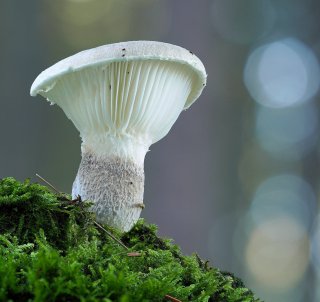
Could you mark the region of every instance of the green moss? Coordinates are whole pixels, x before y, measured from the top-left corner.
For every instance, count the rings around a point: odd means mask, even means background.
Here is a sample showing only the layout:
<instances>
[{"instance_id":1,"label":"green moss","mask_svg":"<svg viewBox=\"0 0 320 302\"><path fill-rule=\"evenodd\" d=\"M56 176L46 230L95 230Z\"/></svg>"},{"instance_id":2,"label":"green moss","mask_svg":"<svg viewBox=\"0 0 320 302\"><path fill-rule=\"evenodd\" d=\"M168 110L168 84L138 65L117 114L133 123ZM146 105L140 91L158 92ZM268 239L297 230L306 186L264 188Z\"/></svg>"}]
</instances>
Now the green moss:
<instances>
[{"instance_id":1,"label":"green moss","mask_svg":"<svg viewBox=\"0 0 320 302\"><path fill-rule=\"evenodd\" d=\"M217 269L211 268L196 255L184 256L178 247L169 241L157 237L155 225L146 225L143 220L139 221L130 232L122 234L105 226L111 232L121 240L132 251L140 251L141 257L130 257L125 249L110 238L107 234L96 227L92 215L87 210L89 204L70 204L70 196L60 196L50 192L46 187L26 181L21 183L12 178L0 179L0 301L118 301L122 302L169 301L165 296L167 294L183 301L201 302L208 301L213 302L258 301L250 290L244 287L243 283L231 274L221 272Z\"/></svg>"}]
</instances>

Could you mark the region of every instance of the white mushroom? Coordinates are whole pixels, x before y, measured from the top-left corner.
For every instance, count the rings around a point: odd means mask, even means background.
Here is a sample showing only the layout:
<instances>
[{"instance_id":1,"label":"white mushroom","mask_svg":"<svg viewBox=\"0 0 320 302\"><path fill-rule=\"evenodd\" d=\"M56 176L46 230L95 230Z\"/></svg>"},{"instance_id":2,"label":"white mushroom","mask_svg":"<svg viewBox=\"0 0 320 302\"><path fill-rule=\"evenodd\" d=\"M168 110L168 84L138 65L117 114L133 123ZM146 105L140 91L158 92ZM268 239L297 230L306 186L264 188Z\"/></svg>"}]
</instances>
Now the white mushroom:
<instances>
[{"instance_id":1,"label":"white mushroom","mask_svg":"<svg viewBox=\"0 0 320 302\"><path fill-rule=\"evenodd\" d=\"M61 61L42 72L36 79L31 88L31 96L39 94L60 106L79 131L82 139L82 160L72 190L73 197L80 195L82 199L94 201L92 209L96 214L97 220L125 231L129 230L138 219L143 207L144 177L144 157L150 146L165 136L173 125L182 110L187 108L199 97L206 82L206 73L202 62L191 52L183 48L162 42L142 41L131 41L101 46L80 52Z\"/></svg>"}]
</instances>

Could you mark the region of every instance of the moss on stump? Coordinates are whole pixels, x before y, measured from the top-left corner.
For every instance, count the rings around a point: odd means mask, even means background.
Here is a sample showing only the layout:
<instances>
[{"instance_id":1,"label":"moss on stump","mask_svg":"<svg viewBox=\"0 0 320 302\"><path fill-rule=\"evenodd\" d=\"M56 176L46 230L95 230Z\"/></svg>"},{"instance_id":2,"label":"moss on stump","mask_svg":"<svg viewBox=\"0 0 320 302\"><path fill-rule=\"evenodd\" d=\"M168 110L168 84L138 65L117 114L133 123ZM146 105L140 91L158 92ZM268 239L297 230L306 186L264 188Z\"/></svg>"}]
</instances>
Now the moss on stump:
<instances>
[{"instance_id":1,"label":"moss on stump","mask_svg":"<svg viewBox=\"0 0 320 302\"><path fill-rule=\"evenodd\" d=\"M89 204L82 202L72 202L69 195L58 195L51 192L45 187L38 184L31 184L28 180L22 183L12 178L0 179L0 301L101 301L142 302L171 301L169 295L184 302L208 301L212 302L259 301L239 280L229 273L225 273L210 267L196 255L184 257L178 247L168 240L157 237L155 225L146 225L142 219L127 233L121 233L104 226L110 232L124 243L130 250L126 250L95 225L93 215L87 211ZM128 256L128 252L138 252L140 256Z\"/></svg>"}]
</instances>

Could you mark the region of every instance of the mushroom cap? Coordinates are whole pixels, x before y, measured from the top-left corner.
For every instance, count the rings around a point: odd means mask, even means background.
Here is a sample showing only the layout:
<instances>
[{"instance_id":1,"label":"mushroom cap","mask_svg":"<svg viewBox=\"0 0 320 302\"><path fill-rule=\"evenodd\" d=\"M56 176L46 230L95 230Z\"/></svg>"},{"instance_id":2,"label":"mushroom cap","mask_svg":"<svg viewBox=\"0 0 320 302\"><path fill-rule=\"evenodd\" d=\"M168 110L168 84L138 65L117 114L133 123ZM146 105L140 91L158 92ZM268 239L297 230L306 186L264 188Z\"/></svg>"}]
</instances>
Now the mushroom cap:
<instances>
[{"instance_id":1,"label":"mushroom cap","mask_svg":"<svg viewBox=\"0 0 320 302\"><path fill-rule=\"evenodd\" d=\"M204 66L198 57L191 52L181 47L167 43L152 41L129 41L105 45L83 51L62 60L40 73L32 85L30 92L31 96L36 96L39 92L49 90L61 76L93 66L104 65L114 62L141 60L152 60L169 61L179 63L189 67L197 75L183 109L187 109L200 95L206 83L206 72Z\"/></svg>"}]
</instances>

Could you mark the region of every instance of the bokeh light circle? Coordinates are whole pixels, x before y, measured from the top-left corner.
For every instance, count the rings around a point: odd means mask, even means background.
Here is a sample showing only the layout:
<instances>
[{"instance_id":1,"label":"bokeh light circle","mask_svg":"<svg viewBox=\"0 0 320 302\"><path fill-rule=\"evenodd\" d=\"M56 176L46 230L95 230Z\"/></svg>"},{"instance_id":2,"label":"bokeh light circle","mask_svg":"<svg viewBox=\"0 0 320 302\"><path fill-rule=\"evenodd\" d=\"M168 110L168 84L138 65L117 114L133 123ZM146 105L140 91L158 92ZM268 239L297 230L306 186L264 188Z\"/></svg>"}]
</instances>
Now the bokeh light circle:
<instances>
[{"instance_id":1,"label":"bokeh light circle","mask_svg":"<svg viewBox=\"0 0 320 302\"><path fill-rule=\"evenodd\" d=\"M301 225L304 229L309 229L314 218L316 210L317 199L315 193L310 185L303 179L297 175L289 174L282 174L267 179L257 189L250 207L250 214L254 223L258 225L264 222L277 217L288 217Z\"/></svg>"},{"instance_id":2,"label":"bokeh light circle","mask_svg":"<svg viewBox=\"0 0 320 302\"><path fill-rule=\"evenodd\" d=\"M244 70L244 81L247 88L253 99L264 106L275 108L282 108L298 104L307 101L317 93L319 87L320 77L320 70L318 61L315 55L310 48L298 40L291 38L288 38L259 47L250 54Z\"/></svg>"},{"instance_id":3,"label":"bokeh light circle","mask_svg":"<svg viewBox=\"0 0 320 302\"><path fill-rule=\"evenodd\" d=\"M314 226L312 233L311 253L311 259L314 266L319 276L320 276L320 214L315 221Z\"/></svg>"},{"instance_id":4,"label":"bokeh light circle","mask_svg":"<svg viewBox=\"0 0 320 302\"><path fill-rule=\"evenodd\" d=\"M255 280L266 288L271 288L274 290L287 290L294 287L303 277L308 266L309 258L309 238L304 228L292 218L285 216L280 216L265 221L255 228L252 232L247 245L245 255L246 262L249 271Z\"/></svg>"},{"instance_id":5,"label":"bokeh light circle","mask_svg":"<svg viewBox=\"0 0 320 302\"><path fill-rule=\"evenodd\" d=\"M263 149L270 153L274 156L283 160L299 160L309 152L316 144L318 140L318 127L319 123L316 105L308 101L308 103L298 106L278 109L260 106L258 107L256 117L256 135L259 142Z\"/></svg>"}]
</instances>

